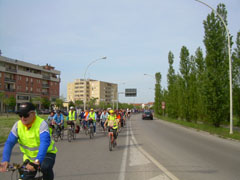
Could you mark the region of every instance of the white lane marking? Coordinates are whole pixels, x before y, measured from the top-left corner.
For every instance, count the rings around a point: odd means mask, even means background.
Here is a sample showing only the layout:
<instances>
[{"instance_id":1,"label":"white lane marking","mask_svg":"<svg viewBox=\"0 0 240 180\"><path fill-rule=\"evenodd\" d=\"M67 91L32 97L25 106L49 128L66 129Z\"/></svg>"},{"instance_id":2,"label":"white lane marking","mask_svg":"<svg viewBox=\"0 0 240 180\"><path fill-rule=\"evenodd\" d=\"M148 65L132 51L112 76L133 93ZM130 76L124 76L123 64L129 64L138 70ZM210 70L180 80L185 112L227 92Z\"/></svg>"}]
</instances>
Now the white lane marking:
<instances>
[{"instance_id":1,"label":"white lane marking","mask_svg":"<svg viewBox=\"0 0 240 180\"><path fill-rule=\"evenodd\" d=\"M125 180L126 167L127 161L127 154L129 146L129 132L127 124L125 128L126 130L126 137L125 146L126 146L123 153L121 166L119 175L118 180Z\"/></svg>"},{"instance_id":2,"label":"white lane marking","mask_svg":"<svg viewBox=\"0 0 240 180\"><path fill-rule=\"evenodd\" d=\"M151 162L137 149L137 148L132 141L131 139L130 144L130 159L129 166L134 166L148 164Z\"/></svg>"},{"instance_id":3,"label":"white lane marking","mask_svg":"<svg viewBox=\"0 0 240 180\"><path fill-rule=\"evenodd\" d=\"M154 177L148 180L170 180L165 174L161 174L161 175Z\"/></svg>"},{"instance_id":4,"label":"white lane marking","mask_svg":"<svg viewBox=\"0 0 240 180\"><path fill-rule=\"evenodd\" d=\"M137 146L138 143L134 136L131 126L132 126L131 118L130 120L130 132L133 142L136 144L137 147L140 151L141 152L153 163L161 170L172 180L179 180L178 178L171 173L162 165L148 153L141 147L139 146Z\"/></svg>"}]
</instances>

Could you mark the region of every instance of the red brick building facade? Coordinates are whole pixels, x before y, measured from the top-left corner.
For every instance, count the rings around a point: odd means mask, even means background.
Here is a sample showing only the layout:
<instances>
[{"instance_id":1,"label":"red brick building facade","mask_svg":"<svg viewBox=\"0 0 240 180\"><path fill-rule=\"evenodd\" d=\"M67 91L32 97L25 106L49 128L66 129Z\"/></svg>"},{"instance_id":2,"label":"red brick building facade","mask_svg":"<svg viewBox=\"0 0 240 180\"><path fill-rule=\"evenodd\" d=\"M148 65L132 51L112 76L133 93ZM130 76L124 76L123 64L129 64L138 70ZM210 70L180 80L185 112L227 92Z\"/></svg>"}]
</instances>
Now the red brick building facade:
<instances>
[{"instance_id":1,"label":"red brick building facade","mask_svg":"<svg viewBox=\"0 0 240 180\"><path fill-rule=\"evenodd\" d=\"M0 56L0 92L4 92L6 99L13 95L16 99L16 110L20 103L24 102L28 102L31 100L46 97L52 102L59 98L60 90L60 72L53 67L49 65L41 66L17 60L11 59L6 57ZM37 103L40 108L40 102L37 102ZM3 109L1 102L1 109Z\"/></svg>"}]
</instances>

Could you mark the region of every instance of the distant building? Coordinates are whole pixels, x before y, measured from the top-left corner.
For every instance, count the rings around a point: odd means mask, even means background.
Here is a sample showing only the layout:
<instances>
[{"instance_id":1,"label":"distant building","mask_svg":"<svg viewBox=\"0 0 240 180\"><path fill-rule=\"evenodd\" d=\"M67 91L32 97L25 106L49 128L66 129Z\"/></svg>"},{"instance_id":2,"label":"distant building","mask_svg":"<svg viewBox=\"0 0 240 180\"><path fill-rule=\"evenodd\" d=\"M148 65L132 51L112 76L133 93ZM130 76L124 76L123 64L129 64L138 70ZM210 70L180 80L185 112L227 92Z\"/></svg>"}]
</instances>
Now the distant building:
<instances>
[{"instance_id":1,"label":"distant building","mask_svg":"<svg viewBox=\"0 0 240 180\"><path fill-rule=\"evenodd\" d=\"M0 92L4 92L6 97L14 96L16 99L16 104L17 102L16 109L17 109L21 102L29 102L34 99L45 97L49 98L50 101L54 101L59 98L60 84L60 71L54 69L54 67L47 64L43 66L36 65L22 61L8 58L6 57L0 56ZM40 102L34 102L38 104L36 108L40 108ZM1 104L1 110L5 109L4 108L2 102Z\"/></svg>"},{"instance_id":2,"label":"distant building","mask_svg":"<svg viewBox=\"0 0 240 180\"><path fill-rule=\"evenodd\" d=\"M118 85L113 83L106 82L94 80L91 79L86 81L83 79L76 79L74 82L68 83L67 88L67 100L68 102L71 101L75 102L77 100L85 101L84 100L86 97L86 102L89 102L91 98L96 98L96 104L99 104L100 102L104 102L107 104L109 104L117 101L118 89Z\"/></svg>"}]
</instances>

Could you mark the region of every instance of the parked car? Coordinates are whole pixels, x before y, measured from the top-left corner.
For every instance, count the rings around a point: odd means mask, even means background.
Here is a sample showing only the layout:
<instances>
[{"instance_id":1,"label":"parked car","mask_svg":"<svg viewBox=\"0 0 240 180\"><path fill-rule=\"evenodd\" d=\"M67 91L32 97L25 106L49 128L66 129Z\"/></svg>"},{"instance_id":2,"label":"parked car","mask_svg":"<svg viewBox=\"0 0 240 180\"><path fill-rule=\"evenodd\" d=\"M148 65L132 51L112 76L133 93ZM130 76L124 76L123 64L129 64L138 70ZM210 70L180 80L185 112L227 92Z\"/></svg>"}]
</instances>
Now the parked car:
<instances>
[{"instance_id":1,"label":"parked car","mask_svg":"<svg viewBox=\"0 0 240 180\"><path fill-rule=\"evenodd\" d=\"M44 109L46 110L39 110L39 112L37 113L42 114L50 114L51 111L48 109Z\"/></svg>"},{"instance_id":2,"label":"parked car","mask_svg":"<svg viewBox=\"0 0 240 180\"><path fill-rule=\"evenodd\" d=\"M142 115L142 119L145 120L143 119L148 119L153 120L153 115L151 111L144 111Z\"/></svg>"}]
</instances>

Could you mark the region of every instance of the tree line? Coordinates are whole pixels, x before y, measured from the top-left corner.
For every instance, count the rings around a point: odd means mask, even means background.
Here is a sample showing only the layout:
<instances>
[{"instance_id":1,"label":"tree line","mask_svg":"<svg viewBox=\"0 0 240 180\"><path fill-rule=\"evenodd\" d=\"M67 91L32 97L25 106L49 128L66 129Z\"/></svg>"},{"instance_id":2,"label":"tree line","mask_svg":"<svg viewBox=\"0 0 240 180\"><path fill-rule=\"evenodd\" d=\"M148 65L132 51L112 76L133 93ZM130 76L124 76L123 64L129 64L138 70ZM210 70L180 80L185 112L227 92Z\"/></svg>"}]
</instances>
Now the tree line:
<instances>
[{"instance_id":1,"label":"tree line","mask_svg":"<svg viewBox=\"0 0 240 180\"><path fill-rule=\"evenodd\" d=\"M164 112L160 104L163 100L166 104L166 108L165 111L166 115L172 118L179 119L191 122L200 122L214 125L215 127L219 127L224 122L229 122L230 112L230 102L229 67L228 42L226 30L222 22L214 12L211 12L203 22L204 30L205 32L203 41L205 48L205 56L201 47L197 48L194 55L190 55L188 48L186 46L182 46L179 57L180 59L179 71L177 73L173 67L174 61L174 54L170 51L168 55L168 63L169 65L167 77L167 89L162 89L160 84L161 80L161 73L156 73L155 101L154 108L156 113L160 115ZM232 49L233 43L231 35L231 46L232 52L231 57L232 61L233 99L233 110L234 116L238 119L238 123L240 126L240 30L237 34L236 43L236 48ZM222 17L227 25L227 11L224 4L219 4L216 11Z\"/></svg>"}]
</instances>

